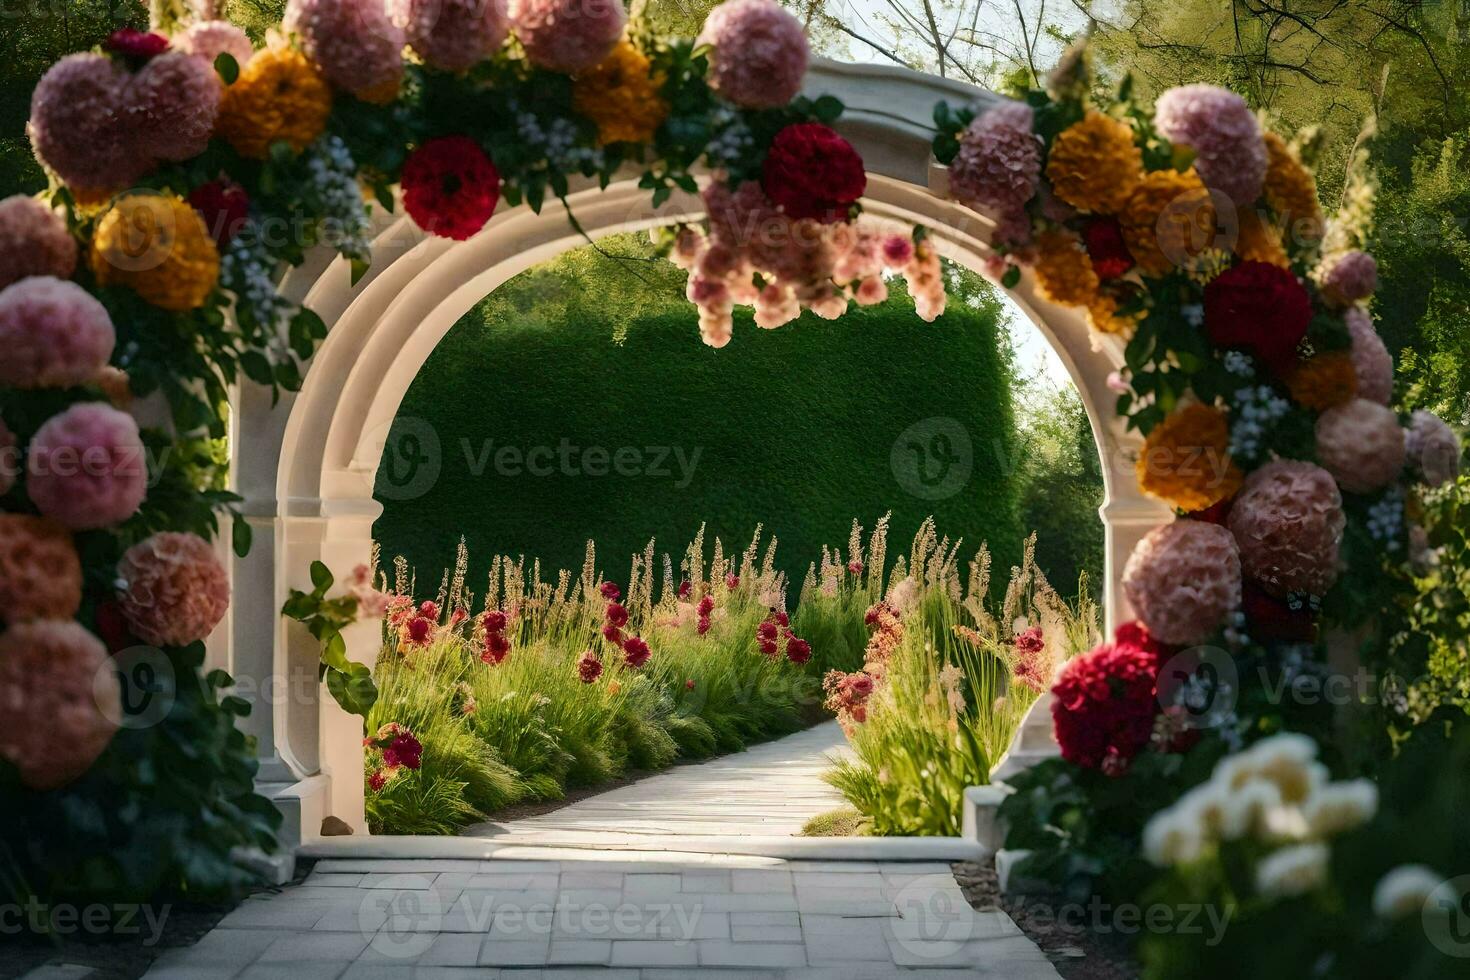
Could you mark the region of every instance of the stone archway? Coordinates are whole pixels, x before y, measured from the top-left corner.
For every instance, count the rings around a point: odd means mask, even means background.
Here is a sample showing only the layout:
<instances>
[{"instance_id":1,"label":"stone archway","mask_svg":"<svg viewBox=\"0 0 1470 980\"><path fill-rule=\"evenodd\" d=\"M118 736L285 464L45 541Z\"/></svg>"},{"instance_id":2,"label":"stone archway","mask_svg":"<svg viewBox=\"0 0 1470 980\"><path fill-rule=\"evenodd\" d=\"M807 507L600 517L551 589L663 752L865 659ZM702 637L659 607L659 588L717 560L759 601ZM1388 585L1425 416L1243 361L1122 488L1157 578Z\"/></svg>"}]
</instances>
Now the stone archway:
<instances>
[{"instance_id":1,"label":"stone archway","mask_svg":"<svg viewBox=\"0 0 1470 980\"><path fill-rule=\"evenodd\" d=\"M283 279L282 293L316 310L331 329L298 394L272 406L269 393L246 384L235 397L232 469L256 543L250 555L233 563L235 609L218 658L256 704L247 724L260 745L262 787L287 813L287 843L314 834L329 814L365 832L360 721L318 690L316 643L302 631L288 628L278 612L289 588L305 586L311 561L321 559L340 576L370 557L372 523L381 511L372 494L384 440L405 392L439 339L479 300L516 274L585 242L554 203L539 217L523 206L500 212L474 239L461 243L427 237L404 216L380 216L369 273L353 285L345 260L321 251ZM935 101L992 103L1000 97L960 83L893 68L817 62L806 79L808 95L834 94L849 107L838 127L862 154L870 174L864 209L877 217L926 226L943 256L978 271L988 256L992 221L948 199L945 171L931 160L929 118ZM1110 627L1128 613L1119 583L1124 563L1142 534L1172 518L1168 508L1142 496L1132 475L1132 456L1140 443L1114 414L1107 376L1123 362L1119 342L1091 334L1081 313L1041 301L1026 275L1010 295L1052 345L1078 388L1103 462L1107 615ZM593 238L696 218L704 212L697 197L680 193L655 210L634 179L574 191L569 200L582 228ZM372 664L379 642L377 623L362 623L347 632L350 658Z\"/></svg>"}]
</instances>

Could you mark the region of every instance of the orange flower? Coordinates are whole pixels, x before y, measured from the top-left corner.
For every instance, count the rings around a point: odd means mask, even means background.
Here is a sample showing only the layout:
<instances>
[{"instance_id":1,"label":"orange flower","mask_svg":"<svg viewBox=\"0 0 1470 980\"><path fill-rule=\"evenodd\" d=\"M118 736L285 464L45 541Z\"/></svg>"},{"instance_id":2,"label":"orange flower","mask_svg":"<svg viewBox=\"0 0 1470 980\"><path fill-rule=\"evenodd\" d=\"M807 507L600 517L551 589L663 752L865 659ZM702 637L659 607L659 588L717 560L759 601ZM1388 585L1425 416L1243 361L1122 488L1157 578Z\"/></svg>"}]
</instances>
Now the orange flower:
<instances>
[{"instance_id":1,"label":"orange flower","mask_svg":"<svg viewBox=\"0 0 1470 980\"><path fill-rule=\"evenodd\" d=\"M1117 312L1119 304L1116 298L1105 292L1099 292L1087 306L1088 321L1091 328L1101 333L1110 334L1130 334L1142 318L1142 313L1119 316Z\"/></svg>"},{"instance_id":2,"label":"orange flower","mask_svg":"<svg viewBox=\"0 0 1470 980\"><path fill-rule=\"evenodd\" d=\"M182 312L201 307L215 288L220 266L219 252L198 211L176 195L140 191L119 196L97 225L89 258L92 271L100 285L127 285L152 305L171 311Z\"/></svg>"},{"instance_id":3,"label":"orange flower","mask_svg":"<svg viewBox=\"0 0 1470 980\"><path fill-rule=\"evenodd\" d=\"M1083 211L1111 215L1122 210L1134 188L1143 175L1141 152L1134 141L1131 126L1090 109L1082 120L1069 127L1055 138L1049 155L1046 173L1056 197Z\"/></svg>"},{"instance_id":4,"label":"orange flower","mask_svg":"<svg viewBox=\"0 0 1470 980\"><path fill-rule=\"evenodd\" d=\"M301 52L279 45L257 52L244 67L235 82L225 88L217 126L218 132L243 155L255 159L265 159L272 143L283 140L298 152L314 141L324 131L332 105L331 89L318 71Z\"/></svg>"},{"instance_id":5,"label":"orange flower","mask_svg":"<svg viewBox=\"0 0 1470 980\"><path fill-rule=\"evenodd\" d=\"M1321 412L1349 402L1356 397L1358 385L1357 373L1350 352L1331 352L1318 355L1302 362L1287 376L1287 384L1292 398L1304 407Z\"/></svg>"},{"instance_id":6,"label":"orange flower","mask_svg":"<svg viewBox=\"0 0 1470 980\"><path fill-rule=\"evenodd\" d=\"M1238 212L1239 226L1235 252L1242 260L1263 262L1289 269L1290 262L1283 248L1277 229L1252 208L1245 208Z\"/></svg>"},{"instance_id":7,"label":"orange flower","mask_svg":"<svg viewBox=\"0 0 1470 980\"><path fill-rule=\"evenodd\" d=\"M1038 256L1034 268L1039 292L1044 298L1056 303L1069 306L1087 306L1096 298L1099 285L1099 279L1079 237L1070 232L1052 230L1041 233L1037 239Z\"/></svg>"},{"instance_id":8,"label":"orange flower","mask_svg":"<svg viewBox=\"0 0 1470 980\"><path fill-rule=\"evenodd\" d=\"M576 111L597 124L599 144L621 142L648 143L668 115L669 105L660 95L665 79L662 74L652 72L650 59L629 42L623 39L604 60L593 68L577 76L573 84L573 100Z\"/></svg>"},{"instance_id":9,"label":"orange flower","mask_svg":"<svg viewBox=\"0 0 1470 980\"><path fill-rule=\"evenodd\" d=\"M1229 456L1229 428L1223 413L1208 405L1194 403L1180 409L1150 431L1135 467L1141 489L1186 513L1204 510L1235 495L1242 485L1243 475Z\"/></svg>"},{"instance_id":10,"label":"orange flower","mask_svg":"<svg viewBox=\"0 0 1470 980\"><path fill-rule=\"evenodd\" d=\"M1311 245L1318 243L1325 233L1325 223L1320 206L1314 177L1300 162L1281 138L1274 133L1266 132L1265 139L1268 156L1268 165L1265 181L1265 196L1291 241Z\"/></svg>"},{"instance_id":11,"label":"orange flower","mask_svg":"<svg viewBox=\"0 0 1470 980\"><path fill-rule=\"evenodd\" d=\"M1144 176L1133 190L1120 217L1125 241L1142 271L1147 275L1163 276L1214 244L1216 236L1216 214L1211 198L1194 170L1182 173L1172 170L1155 171Z\"/></svg>"}]
</instances>

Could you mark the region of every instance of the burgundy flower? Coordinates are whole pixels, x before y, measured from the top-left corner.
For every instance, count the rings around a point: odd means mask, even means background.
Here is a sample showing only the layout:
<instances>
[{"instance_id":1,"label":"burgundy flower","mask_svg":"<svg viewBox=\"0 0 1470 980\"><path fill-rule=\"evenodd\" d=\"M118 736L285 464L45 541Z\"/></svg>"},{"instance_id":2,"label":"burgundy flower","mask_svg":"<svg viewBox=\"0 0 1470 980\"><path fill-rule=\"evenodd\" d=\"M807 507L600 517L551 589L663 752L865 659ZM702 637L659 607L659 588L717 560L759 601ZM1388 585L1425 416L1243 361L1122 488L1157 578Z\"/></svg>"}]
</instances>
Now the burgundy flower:
<instances>
[{"instance_id":1,"label":"burgundy flower","mask_svg":"<svg viewBox=\"0 0 1470 980\"><path fill-rule=\"evenodd\" d=\"M629 616L627 609L616 601L609 603L606 608L605 618L607 623L615 627L621 627L627 623Z\"/></svg>"},{"instance_id":2,"label":"burgundy flower","mask_svg":"<svg viewBox=\"0 0 1470 980\"><path fill-rule=\"evenodd\" d=\"M384 764L391 768L402 766L411 770L418 770L421 765L423 748L418 739L411 733L405 731L397 736L390 745L383 749Z\"/></svg>"},{"instance_id":3,"label":"burgundy flower","mask_svg":"<svg viewBox=\"0 0 1470 980\"><path fill-rule=\"evenodd\" d=\"M499 199L500 175L492 161L475 141L465 136L448 136L429 140L417 148L404 163L400 180L405 208L416 223L431 234L464 241L479 231L492 216Z\"/></svg>"},{"instance_id":4,"label":"burgundy flower","mask_svg":"<svg viewBox=\"0 0 1470 980\"><path fill-rule=\"evenodd\" d=\"M1044 635L1041 627L1032 627L1015 636L1014 646L1020 653L1037 653L1044 649Z\"/></svg>"},{"instance_id":5,"label":"burgundy flower","mask_svg":"<svg viewBox=\"0 0 1470 980\"><path fill-rule=\"evenodd\" d=\"M647 642L640 637L635 636L627 638L623 645L626 666L637 670L648 661L651 655L651 651Z\"/></svg>"},{"instance_id":6,"label":"burgundy flower","mask_svg":"<svg viewBox=\"0 0 1470 980\"><path fill-rule=\"evenodd\" d=\"M210 234L218 246L223 247L237 235L247 222L250 202L248 194L242 186L226 179L218 179L198 186L188 195L188 202L201 215Z\"/></svg>"},{"instance_id":7,"label":"burgundy flower","mask_svg":"<svg viewBox=\"0 0 1470 980\"><path fill-rule=\"evenodd\" d=\"M1298 346L1307 333L1313 314L1310 296L1292 272L1264 262L1247 261L1227 270L1209 283L1204 290L1205 326L1211 341L1218 347L1241 349L1255 356L1273 372L1284 376L1296 362Z\"/></svg>"},{"instance_id":8,"label":"burgundy flower","mask_svg":"<svg viewBox=\"0 0 1470 980\"><path fill-rule=\"evenodd\" d=\"M791 637L787 643L786 656L789 661L798 665L807 663L811 658L811 648L809 642L799 637Z\"/></svg>"},{"instance_id":9,"label":"burgundy flower","mask_svg":"<svg viewBox=\"0 0 1470 980\"><path fill-rule=\"evenodd\" d=\"M432 638L435 624L433 620L423 616L416 616L407 623L407 636L411 643L418 644L425 644Z\"/></svg>"},{"instance_id":10,"label":"burgundy flower","mask_svg":"<svg viewBox=\"0 0 1470 980\"><path fill-rule=\"evenodd\" d=\"M601 660L594 652L589 650L578 660L577 667L580 680L585 684L592 684L603 674L603 664Z\"/></svg>"},{"instance_id":11,"label":"burgundy flower","mask_svg":"<svg viewBox=\"0 0 1470 980\"><path fill-rule=\"evenodd\" d=\"M169 48L169 42L167 38L158 34L125 27L110 33L103 46L106 50L129 59L145 61L161 54Z\"/></svg>"},{"instance_id":12,"label":"burgundy flower","mask_svg":"<svg viewBox=\"0 0 1470 980\"><path fill-rule=\"evenodd\" d=\"M860 576L864 570L864 565L862 561L854 560L848 563L847 568L848 572L855 576Z\"/></svg>"},{"instance_id":13,"label":"burgundy flower","mask_svg":"<svg viewBox=\"0 0 1470 980\"><path fill-rule=\"evenodd\" d=\"M496 633L504 631L508 623L508 618L504 612L497 610L488 610L481 616L481 624L487 633Z\"/></svg>"},{"instance_id":14,"label":"burgundy flower","mask_svg":"<svg viewBox=\"0 0 1470 980\"><path fill-rule=\"evenodd\" d=\"M783 611L773 611L771 614L776 623L783 627L789 626L789 617L787 613Z\"/></svg>"},{"instance_id":15,"label":"burgundy flower","mask_svg":"<svg viewBox=\"0 0 1470 980\"><path fill-rule=\"evenodd\" d=\"M731 573L726 575L725 582L728 590L733 591L738 588L740 582L738 575Z\"/></svg>"},{"instance_id":16,"label":"burgundy flower","mask_svg":"<svg viewBox=\"0 0 1470 980\"><path fill-rule=\"evenodd\" d=\"M681 599L687 599L692 593L692 583L688 580L682 580L679 585L678 590L678 597Z\"/></svg>"},{"instance_id":17,"label":"burgundy flower","mask_svg":"<svg viewBox=\"0 0 1470 980\"><path fill-rule=\"evenodd\" d=\"M625 638L622 630L608 622L602 629L602 634L606 640L614 645L619 646L623 644Z\"/></svg>"},{"instance_id":18,"label":"burgundy flower","mask_svg":"<svg viewBox=\"0 0 1470 980\"><path fill-rule=\"evenodd\" d=\"M769 657L775 657L779 652L779 645L777 640L773 638L769 639L761 638L758 644L761 653Z\"/></svg>"},{"instance_id":19,"label":"burgundy flower","mask_svg":"<svg viewBox=\"0 0 1470 980\"><path fill-rule=\"evenodd\" d=\"M853 204L862 196L866 186L866 175L862 158L849 142L829 127L819 123L796 123L785 127L777 133L769 148L763 170L762 185L768 197L793 219L813 219L825 223L834 223L846 220Z\"/></svg>"},{"instance_id":20,"label":"burgundy flower","mask_svg":"<svg viewBox=\"0 0 1470 980\"><path fill-rule=\"evenodd\" d=\"M1124 240L1120 224L1116 218L1108 217L1091 220L1084 230L1084 241L1095 272L1101 280L1114 279L1127 273L1134 266L1134 260Z\"/></svg>"},{"instance_id":21,"label":"burgundy flower","mask_svg":"<svg viewBox=\"0 0 1470 980\"><path fill-rule=\"evenodd\" d=\"M1302 643L1315 641L1317 633L1316 615L1309 603L1303 603L1300 608L1294 608L1284 600L1272 596L1253 583L1249 582L1244 585L1242 610L1246 618L1246 633L1254 640Z\"/></svg>"},{"instance_id":22,"label":"burgundy flower","mask_svg":"<svg viewBox=\"0 0 1470 980\"><path fill-rule=\"evenodd\" d=\"M1103 769L1112 776L1124 772L1129 761L1150 743L1158 710L1156 689L1161 650L1140 626L1132 624L1119 629L1113 643L1105 644L1069 662L1051 691L1055 698L1052 709L1056 737L1065 759L1084 768Z\"/></svg>"},{"instance_id":23,"label":"burgundy flower","mask_svg":"<svg viewBox=\"0 0 1470 980\"><path fill-rule=\"evenodd\" d=\"M371 773L368 780L368 786L374 792L380 792L386 785L388 781L388 776L385 770L379 769Z\"/></svg>"},{"instance_id":24,"label":"burgundy flower","mask_svg":"<svg viewBox=\"0 0 1470 980\"><path fill-rule=\"evenodd\" d=\"M481 656L482 662L492 665L497 665L503 662L510 652L511 646L510 640L501 632L492 632L486 634Z\"/></svg>"},{"instance_id":25,"label":"burgundy flower","mask_svg":"<svg viewBox=\"0 0 1470 980\"><path fill-rule=\"evenodd\" d=\"M779 625L773 620L768 619L759 624L757 628L757 636L762 640L776 640L779 635Z\"/></svg>"},{"instance_id":26,"label":"burgundy flower","mask_svg":"<svg viewBox=\"0 0 1470 980\"><path fill-rule=\"evenodd\" d=\"M426 600L420 604L419 611L420 616L436 621L439 619L440 612L437 603L431 600Z\"/></svg>"},{"instance_id":27,"label":"burgundy flower","mask_svg":"<svg viewBox=\"0 0 1470 980\"><path fill-rule=\"evenodd\" d=\"M705 635L712 628L712 620L708 614L699 616L697 624L697 634L701 636Z\"/></svg>"},{"instance_id":28,"label":"burgundy flower","mask_svg":"<svg viewBox=\"0 0 1470 980\"><path fill-rule=\"evenodd\" d=\"M686 680L685 684L686 690L694 690L696 683L694 679L691 678Z\"/></svg>"},{"instance_id":29,"label":"burgundy flower","mask_svg":"<svg viewBox=\"0 0 1470 980\"><path fill-rule=\"evenodd\" d=\"M603 597L611 602L615 602L620 598L621 594L619 586L615 583L611 581L605 581L600 587L600 592Z\"/></svg>"},{"instance_id":30,"label":"burgundy flower","mask_svg":"<svg viewBox=\"0 0 1470 980\"><path fill-rule=\"evenodd\" d=\"M714 607L714 598L710 595L705 595L700 600L697 607L698 614L702 616L708 616L712 611Z\"/></svg>"}]
</instances>

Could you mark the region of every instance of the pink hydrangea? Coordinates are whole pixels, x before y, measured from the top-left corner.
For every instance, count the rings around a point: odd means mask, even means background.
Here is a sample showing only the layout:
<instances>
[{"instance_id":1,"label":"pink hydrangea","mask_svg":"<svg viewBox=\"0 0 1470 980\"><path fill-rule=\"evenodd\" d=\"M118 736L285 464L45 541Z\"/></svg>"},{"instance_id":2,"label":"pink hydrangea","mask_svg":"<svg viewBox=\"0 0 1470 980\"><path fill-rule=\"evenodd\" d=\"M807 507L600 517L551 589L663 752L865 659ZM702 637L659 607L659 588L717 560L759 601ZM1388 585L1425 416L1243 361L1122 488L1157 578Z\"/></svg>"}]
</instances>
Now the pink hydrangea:
<instances>
[{"instance_id":1,"label":"pink hydrangea","mask_svg":"<svg viewBox=\"0 0 1470 980\"><path fill-rule=\"evenodd\" d=\"M75 530L95 529L121 523L137 511L147 491L147 466L137 424L132 417L100 402L79 403L44 422L30 442L26 486L29 496L41 513Z\"/></svg>"},{"instance_id":2,"label":"pink hydrangea","mask_svg":"<svg viewBox=\"0 0 1470 980\"><path fill-rule=\"evenodd\" d=\"M463 71L495 53L506 40L510 28L506 0L391 0L391 12L395 21L403 28L407 42L429 65L449 71Z\"/></svg>"},{"instance_id":3,"label":"pink hydrangea","mask_svg":"<svg viewBox=\"0 0 1470 980\"><path fill-rule=\"evenodd\" d=\"M622 35L628 17L621 0L510 0L508 11L511 23L532 64L551 71L573 74L591 68L606 58Z\"/></svg>"},{"instance_id":4,"label":"pink hydrangea","mask_svg":"<svg viewBox=\"0 0 1470 980\"><path fill-rule=\"evenodd\" d=\"M1223 193L1237 207L1246 207L1261 195L1267 166L1267 155L1263 136L1257 118L1243 98L1225 89L1205 84L1193 84L1168 90L1159 97L1155 106L1155 127L1167 140L1191 148L1196 154L1194 166L1205 186Z\"/></svg>"},{"instance_id":5,"label":"pink hydrangea","mask_svg":"<svg viewBox=\"0 0 1470 980\"><path fill-rule=\"evenodd\" d=\"M801 23L789 12L772 0L727 0L709 14L696 43L711 46L709 80L711 86L726 100L746 108L772 108L785 106L799 94L810 56L809 45Z\"/></svg>"},{"instance_id":6,"label":"pink hydrangea","mask_svg":"<svg viewBox=\"0 0 1470 980\"><path fill-rule=\"evenodd\" d=\"M206 638L222 619L229 605L229 585L226 573L210 545L195 534L160 531L126 550L117 567L120 606L130 629L139 639L156 646L184 646Z\"/></svg>"},{"instance_id":7,"label":"pink hydrangea","mask_svg":"<svg viewBox=\"0 0 1470 980\"><path fill-rule=\"evenodd\" d=\"M154 159L177 162L187 160L203 152L212 133L219 110L221 87L219 77L213 66L199 58L179 52L168 52L151 59L134 76L129 93L129 124L136 128Z\"/></svg>"},{"instance_id":8,"label":"pink hydrangea","mask_svg":"<svg viewBox=\"0 0 1470 980\"><path fill-rule=\"evenodd\" d=\"M285 29L298 35L303 51L333 85L350 93L363 95L396 82L402 75L402 51L405 42L403 30L391 21L382 0L289 0L283 20Z\"/></svg>"},{"instance_id":9,"label":"pink hydrangea","mask_svg":"<svg viewBox=\"0 0 1470 980\"><path fill-rule=\"evenodd\" d=\"M1193 520L1179 520L1151 531L1134 550L1125 567L1123 588L1134 611L1155 638L1167 644L1185 645L1200 642L1221 626L1227 614L1240 606L1242 589L1241 565L1236 543L1229 531L1217 525Z\"/></svg>"},{"instance_id":10,"label":"pink hydrangea","mask_svg":"<svg viewBox=\"0 0 1470 980\"><path fill-rule=\"evenodd\" d=\"M1322 279L1321 290L1324 297L1334 306L1345 307L1369 298L1377 288L1377 263L1371 254L1358 250L1350 250L1337 258L1328 268Z\"/></svg>"},{"instance_id":11,"label":"pink hydrangea","mask_svg":"<svg viewBox=\"0 0 1470 980\"><path fill-rule=\"evenodd\" d=\"M1243 573L1279 599L1295 592L1321 596L1335 583L1339 573L1339 551L1346 524L1339 488L1329 472L1311 463L1291 460L1274 460L1250 474L1231 509L1228 522L1239 548Z\"/></svg>"},{"instance_id":12,"label":"pink hydrangea","mask_svg":"<svg viewBox=\"0 0 1470 980\"><path fill-rule=\"evenodd\" d=\"M37 158L67 185L87 189L115 190L125 188L149 170L152 161L142 149L126 119L130 76L122 65L105 56L92 53L79 53L65 56L48 70L33 91L27 128Z\"/></svg>"},{"instance_id":13,"label":"pink hydrangea","mask_svg":"<svg viewBox=\"0 0 1470 980\"><path fill-rule=\"evenodd\" d=\"M1358 398L1322 413L1316 424L1316 451L1321 465L1335 478L1342 489L1351 493L1365 494L1383 489L1400 477L1406 458L1406 435L1394 411L1373 401Z\"/></svg>"},{"instance_id":14,"label":"pink hydrangea","mask_svg":"<svg viewBox=\"0 0 1470 980\"><path fill-rule=\"evenodd\" d=\"M0 637L0 755L16 767L23 784L40 792L60 788L85 773L108 746L121 718L120 688L103 643L74 621L49 620L14 625Z\"/></svg>"},{"instance_id":15,"label":"pink hydrangea","mask_svg":"<svg viewBox=\"0 0 1470 980\"><path fill-rule=\"evenodd\" d=\"M0 418L0 497L9 492L14 486L21 471L21 458L17 436L5 425L3 418Z\"/></svg>"},{"instance_id":16,"label":"pink hydrangea","mask_svg":"<svg viewBox=\"0 0 1470 980\"><path fill-rule=\"evenodd\" d=\"M77 245L60 216L37 199L17 193L0 201L0 290L27 276L52 276L62 279L69 279L76 267Z\"/></svg>"},{"instance_id":17,"label":"pink hydrangea","mask_svg":"<svg viewBox=\"0 0 1470 980\"><path fill-rule=\"evenodd\" d=\"M1357 377L1357 396L1387 406L1392 400L1394 381L1394 370L1392 357L1375 328L1368 311L1354 305L1343 314L1351 337L1350 354Z\"/></svg>"},{"instance_id":18,"label":"pink hydrangea","mask_svg":"<svg viewBox=\"0 0 1470 980\"><path fill-rule=\"evenodd\" d=\"M115 346L115 332L110 316L99 301L76 283L48 276L36 276L20 280L0 291L0 377L0 382L22 388L65 387L89 383L108 362Z\"/></svg>"},{"instance_id":19,"label":"pink hydrangea","mask_svg":"<svg viewBox=\"0 0 1470 980\"><path fill-rule=\"evenodd\" d=\"M959 151L949 168L950 189L953 196L966 205L982 210L1015 215L1035 195L1039 183L1041 164L1041 147L1033 131L1034 117L1032 109L1023 103L1005 102L987 110L972 121L961 136Z\"/></svg>"},{"instance_id":20,"label":"pink hydrangea","mask_svg":"<svg viewBox=\"0 0 1470 980\"><path fill-rule=\"evenodd\" d=\"M201 58L212 67L220 54L231 54L238 66L243 67L253 55L253 45L245 32L230 22L219 20L205 20L193 24L173 39L174 47L182 52Z\"/></svg>"},{"instance_id":21,"label":"pink hydrangea","mask_svg":"<svg viewBox=\"0 0 1470 980\"><path fill-rule=\"evenodd\" d=\"M1429 487L1437 487L1456 479L1459 475L1462 452L1461 440L1455 431L1432 412L1420 410L1413 413L1406 442L1408 460Z\"/></svg>"}]
</instances>

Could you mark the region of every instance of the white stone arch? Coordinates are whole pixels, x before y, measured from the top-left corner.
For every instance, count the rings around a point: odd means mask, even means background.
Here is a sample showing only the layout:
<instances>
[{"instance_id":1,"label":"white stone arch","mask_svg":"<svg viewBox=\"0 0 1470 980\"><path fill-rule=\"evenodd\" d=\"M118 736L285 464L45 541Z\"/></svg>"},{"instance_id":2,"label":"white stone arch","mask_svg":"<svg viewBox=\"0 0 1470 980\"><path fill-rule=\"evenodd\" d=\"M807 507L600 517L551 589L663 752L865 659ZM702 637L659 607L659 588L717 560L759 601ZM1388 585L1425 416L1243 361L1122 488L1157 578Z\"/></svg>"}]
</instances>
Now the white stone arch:
<instances>
[{"instance_id":1,"label":"white stone arch","mask_svg":"<svg viewBox=\"0 0 1470 980\"><path fill-rule=\"evenodd\" d=\"M382 510L372 493L384 439L408 386L443 335L477 302L517 273L586 242L554 201L538 217L523 206L502 211L472 240L460 243L425 236L404 215L379 218L368 275L354 285L345 261L323 250L284 277L281 292L315 310L331 328L298 393L273 405L269 393L246 383L234 402L233 473L256 539L252 553L234 564L234 609L222 656L255 706L247 725L262 756L261 783L287 812L286 840L316 835L323 816L336 816L363 833L361 720L343 713L317 685L315 641L278 615L288 588L306 586L310 562L320 558L341 577L370 556L372 523ZM894 68L818 62L807 77L808 94L836 94L848 107L838 127L862 153L870 175L863 206L869 215L926 226L943 255L978 272L988 254L992 221L946 198L946 172L931 160L929 120L935 101L992 103L999 97L960 83ZM1119 581L1123 564L1140 536L1171 517L1167 508L1140 495L1131 471L1138 442L1115 416L1107 377L1123 360L1117 340L1091 334L1080 312L1041 301L1028 274L1009 294L1052 345L1078 388L1103 462L1107 618L1110 626L1127 615ZM655 211L633 175L602 190L587 186L569 198L581 226L592 238L700 217L698 197L679 193ZM378 650L378 625L358 624L347 635L350 657L371 665Z\"/></svg>"}]
</instances>

